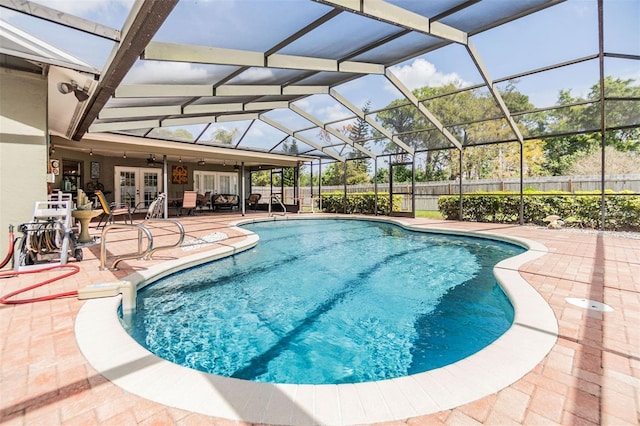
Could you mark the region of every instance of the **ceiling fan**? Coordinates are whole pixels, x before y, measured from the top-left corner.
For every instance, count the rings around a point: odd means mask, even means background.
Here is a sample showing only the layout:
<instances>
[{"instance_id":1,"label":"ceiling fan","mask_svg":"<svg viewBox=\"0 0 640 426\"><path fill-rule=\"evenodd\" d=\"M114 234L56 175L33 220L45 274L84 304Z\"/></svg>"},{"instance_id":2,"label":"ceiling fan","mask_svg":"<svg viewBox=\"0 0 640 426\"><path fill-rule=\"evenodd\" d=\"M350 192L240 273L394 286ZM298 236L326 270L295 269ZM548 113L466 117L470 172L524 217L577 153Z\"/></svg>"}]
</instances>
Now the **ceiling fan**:
<instances>
[{"instance_id":1,"label":"ceiling fan","mask_svg":"<svg viewBox=\"0 0 640 426\"><path fill-rule=\"evenodd\" d=\"M154 165L156 164L161 165L164 163L160 161L156 161L156 158L154 154L150 154L149 158L147 158L147 164L150 165Z\"/></svg>"}]
</instances>

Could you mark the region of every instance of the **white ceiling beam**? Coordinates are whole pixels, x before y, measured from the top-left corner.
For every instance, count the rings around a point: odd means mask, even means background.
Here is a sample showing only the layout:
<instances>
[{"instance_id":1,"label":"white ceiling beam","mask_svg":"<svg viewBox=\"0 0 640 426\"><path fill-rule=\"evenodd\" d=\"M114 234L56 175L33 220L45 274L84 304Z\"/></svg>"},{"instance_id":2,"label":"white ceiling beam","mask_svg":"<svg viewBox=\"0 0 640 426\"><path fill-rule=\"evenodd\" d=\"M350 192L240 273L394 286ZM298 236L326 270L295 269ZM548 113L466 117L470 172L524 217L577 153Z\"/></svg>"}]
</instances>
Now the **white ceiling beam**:
<instances>
[{"instance_id":1,"label":"white ceiling beam","mask_svg":"<svg viewBox=\"0 0 640 426\"><path fill-rule=\"evenodd\" d=\"M244 113L242 114L230 114L217 116L216 122L230 122L239 121L254 120L259 118L259 113Z\"/></svg>"},{"instance_id":2,"label":"white ceiling beam","mask_svg":"<svg viewBox=\"0 0 640 426\"><path fill-rule=\"evenodd\" d=\"M143 85L139 84L137 85L122 85L116 88L114 97L119 98L146 98L169 97L209 97L214 95L214 89L212 85L177 85L155 84L147 84Z\"/></svg>"},{"instance_id":3,"label":"white ceiling beam","mask_svg":"<svg viewBox=\"0 0 640 426\"><path fill-rule=\"evenodd\" d=\"M93 123L89 128L90 133L106 132L128 130L142 129L160 127L160 120L141 120L139 121L112 122L110 123Z\"/></svg>"},{"instance_id":4,"label":"white ceiling beam","mask_svg":"<svg viewBox=\"0 0 640 426\"><path fill-rule=\"evenodd\" d=\"M120 41L121 35L120 31L67 13L33 2L25 0L0 0L0 6L35 17L54 23L116 42Z\"/></svg>"},{"instance_id":5,"label":"white ceiling beam","mask_svg":"<svg viewBox=\"0 0 640 426\"><path fill-rule=\"evenodd\" d=\"M444 126L435 115L434 115L421 103L418 100L411 90L407 87L394 75L390 69L386 69L385 75L390 82L420 111L422 115L442 133L445 137L448 140L456 147L461 150L462 148L462 143L447 129Z\"/></svg>"},{"instance_id":6,"label":"white ceiling beam","mask_svg":"<svg viewBox=\"0 0 640 426\"><path fill-rule=\"evenodd\" d=\"M295 85L287 86L282 87L282 95L303 95L324 94L328 94L329 90L328 86L314 86Z\"/></svg>"},{"instance_id":7,"label":"white ceiling beam","mask_svg":"<svg viewBox=\"0 0 640 426\"><path fill-rule=\"evenodd\" d=\"M141 56L142 59L151 60L227 65L243 67L260 67L335 72L345 72L367 74L382 74L384 70L384 65L351 61L338 62L337 60L304 56L278 54L266 55L261 52L182 44L161 42L150 42Z\"/></svg>"},{"instance_id":8,"label":"white ceiling beam","mask_svg":"<svg viewBox=\"0 0 640 426\"><path fill-rule=\"evenodd\" d=\"M116 119L123 118L146 117L161 116L174 115L178 115L182 113L180 105L170 105L166 106L158 106L136 107L104 108L100 113L98 119Z\"/></svg>"},{"instance_id":9,"label":"white ceiling beam","mask_svg":"<svg viewBox=\"0 0 640 426\"><path fill-rule=\"evenodd\" d=\"M161 127L166 127L183 126L190 125L207 124L216 122L216 116L198 116L196 117L186 117L172 118L161 120Z\"/></svg>"},{"instance_id":10,"label":"white ceiling beam","mask_svg":"<svg viewBox=\"0 0 640 426\"><path fill-rule=\"evenodd\" d=\"M384 22L414 31L433 36L446 40L466 45L468 40L468 35L464 32L457 29L438 22L431 22L428 18L387 2L380 0L314 0L320 3L326 4Z\"/></svg>"},{"instance_id":11,"label":"white ceiling beam","mask_svg":"<svg viewBox=\"0 0 640 426\"><path fill-rule=\"evenodd\" d=\"M343 162L346 160L332 149L323 147L323 146L305 137L300 135L296 135L292 130L281 124L261 114L259 117L260 120L282 132L301 141L314 148L320 151L325 153L333 158L338 161Z\"/></svg>"},{"instance_id":12,"label":"white ceiling beam","mask_svg":"<svg viewBox=\"0 0 640 426\"><path fill-rule=\"evenodd\" d=\"M261 52L193 45L185 44L161 42L150 42L141 55L141 59L164 61L171 61L197 63L257 67L265 67L265 62L264 54Z\"/></svg>"},{"instance_id":13,"label":"white ceiling beam","mask_svg":"<svg viewBox=\"0 0 640 426\"><path fill-rule=\"evenodd\" d=\"M244 110L242 103L222 103L218 104L192 104L188 105L183 108L183 112L186 114L208 114L212 113L235 112L240 112Z\"/></svg>"},{"instance_id":14,"label":"white ceiling beam","mask_svg":"<svg viewBox=\"0 0 640 426\"><path fill-rule=\"evenodd\" d=\"M330 89L330 95L340 103L371 125L375 129L391 141L408 153L414 156L415 150L402 141L399 137L392 135L392 133L382 126L373 118L367 115L359 108L353 104L341 95L334 89Z\"/></svg>"},{"instance_id":15,"label":"white ceiling beam","mask_svg":"<svg viewBox=\"0 0 640 426\"><path fill-rule=\"evenodd\" d=\"M119 98L147 98L170 97L201 97L224 96L269 96L273 95L302 96L317 94L328 94L329 90L328 86L314 86L294 85L290 86L270 85L223 85L215 88L211 85L174 85L164 84L162 85L146 84L135 85L122 85L117 88L114 97ZM218 112L214 110L200 110L196 112L206 113L211 112ZM223 105L234 105L232 104L220 104Z\"/></svg>"},{"instance_id":16,"label":"white ceiling beam","mask_svg":"<svg viewBox=\"0 0 640 426\"><path fill-rule=\"evenodd\" d=\"M249 102L244 105L244 111L268 110L277 109L288 108L289 104L289 101L274 101L270 102L267 101L263 102Z\"/></svg>"},{"instance_id":17,"label":"white ceiling beam","mask_svg":"<svg viewBox=\"0 0 640 426\"><path fill-rule=\"evenodd\" d=\"M466 47L468 52L485 82L485 83L516 137L521 144L524 142L524 138L503 99L500 93L494 85L494 83L489 74L487 69L483 63L479 54L473 43L470 40Z\"/></svg>"},{"instance_id":18,"label":"white ceiling beam","mask_svg":"<svg viewBox=\"0 0 640 426\"><path fill-rule=\"evenodd\" d=\"M277 96L281 95L282 87L277 85L223 85L215 88L215 96Z\"/></svg>"},{"instance_id":19,"label":"white ceiling beam","mask_svg":"<svg viewBox=\"0 0 640 426\"><path fill-rule=\"evenodd\" d=\"M330 126L323 123L322 121L293 104L289 104L290 109L317 126L323 129L332 135L361 152L373 159L375 159L376 155L361 145L357 143L341 133L336 129Z\"/></svg>"}]
</instances>

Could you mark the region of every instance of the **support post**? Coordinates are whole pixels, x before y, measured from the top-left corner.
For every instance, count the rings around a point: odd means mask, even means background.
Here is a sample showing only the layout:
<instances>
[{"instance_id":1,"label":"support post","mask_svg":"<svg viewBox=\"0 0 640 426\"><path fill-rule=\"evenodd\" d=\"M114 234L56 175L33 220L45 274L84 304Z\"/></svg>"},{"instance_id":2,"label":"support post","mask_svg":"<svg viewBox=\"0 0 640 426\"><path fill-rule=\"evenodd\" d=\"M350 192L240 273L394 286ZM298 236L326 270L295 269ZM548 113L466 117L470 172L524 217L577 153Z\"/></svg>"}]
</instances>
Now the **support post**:
<instances>
[{"instance_id":1,"label":"support post","mask_svg":"<svg viewBox=\"0 0 640 426\"><path fill-rule=\"evenodd\" d=\"M377 215L378 211L378 192L377 171L377 157L378 159L377 155L374 159L374 215Z\"/></svg>"},{"instance_id":2,"label":"support post","mask_svg":"<svg viewBox=\"0 0 640 426\"><path fill-rule=\"evenodd\" d=\"M167 155L163 155L163 189L165 196L163 202L163 217L168 220L168 200L169 196L168 191L168 170Z\"/></svg>"},{"instance_id":3,"label":"support post","mask_svg":"<svg viewBox=\"0 0 640 426\"><path fill-rule=\"evenodd\" d=\"M524 180L523 176L524 168L524 144L520 142L520 169L519 192L519 221L520 225L524 225L524 198L523 194Z\"/></svg>"},{"instance_id":4,"label":"support post","mask_svg":"<svg viewBox=\"0 0 640 426\"><path fill-rule=\"evenodd\" d=\"M606 209L605 188L605 176L606 170L605 163L606 131L605 96L605 85L604 66L604 43L603 0L598 0L598 23L599 45L599 82L600 88L599 92L600 100L600 122L601 144L601 218L600 229L605 230Z\"/></svg>"},{"instance_id":5,"label":"support post","mask_svg":"<svg viewBox=\"0 0 640 426\"><path fill-rule=\"evenodd\" d=\"M246 198L245 177L245 165L244 160L241 164L241 210L242 216L245 216L246 210L246 201L245 203Z\"/></svg>"},{"instance_id":6,"label":"support post","mask_svg":"<svg viewBox=\"0 0 640 426\"><path fill-rule=\"evenodd\" d=\"M463 149L460 149L459 152L459 220L463 221L463 187L462 183L463 175Z\"/></svg>"},{"instance_id":7,"label":"support post","mask_svg":"<svg viewBox=\"0 0 640 426\"><path fill-rule=\"evenodd\" d=\"M347 214L347 163L346 159L343 163L343 168L344 172L343 181L344 192L343 201L344 214Z\"/></svg>"}]
</instances>

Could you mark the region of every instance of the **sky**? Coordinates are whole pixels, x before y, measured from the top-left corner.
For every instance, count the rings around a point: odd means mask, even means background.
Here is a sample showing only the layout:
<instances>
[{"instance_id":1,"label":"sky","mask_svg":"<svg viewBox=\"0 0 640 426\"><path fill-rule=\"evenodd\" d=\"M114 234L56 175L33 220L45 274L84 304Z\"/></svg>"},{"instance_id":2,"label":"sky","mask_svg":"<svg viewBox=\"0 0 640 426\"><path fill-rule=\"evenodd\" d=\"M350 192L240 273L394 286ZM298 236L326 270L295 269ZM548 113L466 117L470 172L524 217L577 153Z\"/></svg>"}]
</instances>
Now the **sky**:
<instances>
[{"instance_id":1,"label":"sky","mask_svg":"<svg viewBox=\"0 0 640 426\"><path fill-rule=\"evenodd\" d=\"M497 79L533 69L597 53L597 2L593 0L569 0L561 4L471 38L492 78ZM292 24L310 21L326 12L326 7L318 3L289 0L271 1L273 7L261 9L260 14L250 12L253 0L182 0L156 36L157 40L263 51L276 44L292 32L290 27L269 25L285 11ZM463 46L454 44L395 66L391 69L410 89L453 83L462 87L483 82L481 77ZM110 54L112 42L83 34L0 8L1 18L101 69ZM569 88L574 96L586 96L599 77L598 61L594 60L547 73L518 79L517 87L537 108L555 104L560 90ZM640 56L640 0L605 0L605 51ZM41 0L43 4L116 28L121 29L133 0ZM125 81L131 83L148 81L171 82L174 73L195 83L205 80L214 74L229 71L223 67L193 64L140 61L130 72ZM369 103L372 109L382 108L401 95L383 76L368 76L340 86L336 89L358 107ZM315 96L312 101L304 100L299 103L325 121L337 120L350 113L327 97ZM618 78L640 80L640 60L606 59L604 73ZM337 20L333 39L326 42L326 54L353 31L384 31L384 26L368 28L346 28ZM263 31L261 37L230 37L219 23L243 26L254 31ZM180 30L186 26L199 28L198 40L192 40L193 32ZM250 71L256 75L267 76L276 71L257 69ZM205 16L201 11L215 4L215 15ZM287 47L287 53L296 54L302 47L295 44ZM514 0L483 0L498 3Z\"/></svg>"}]
</instances>

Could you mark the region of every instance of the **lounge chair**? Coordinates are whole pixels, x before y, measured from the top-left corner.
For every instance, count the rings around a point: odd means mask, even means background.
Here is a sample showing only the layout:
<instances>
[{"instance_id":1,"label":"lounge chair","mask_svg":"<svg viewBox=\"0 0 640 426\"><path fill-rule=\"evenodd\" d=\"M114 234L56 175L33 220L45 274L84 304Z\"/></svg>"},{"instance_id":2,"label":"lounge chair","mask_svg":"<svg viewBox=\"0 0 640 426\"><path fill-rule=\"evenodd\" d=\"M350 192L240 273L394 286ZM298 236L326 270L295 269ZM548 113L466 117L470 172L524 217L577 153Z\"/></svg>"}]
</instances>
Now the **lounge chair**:
<instances>
[{"instance_id":1,"label":"lounge chair","mask_svg":"<svg viewBox=\"0 0 640 426\"><path fill-rule=\"evenodd\" d=\"M178 209L178 216L182 215L183 210L187 210L187 215L191 215L195 214L195 209L197 205L197 195L198 195L196 191L184 191L183 196L182 206Z\"/></svg>"},{"instance_id":2,"label":"lounge chair","mask_svg":"<svg viewBox=\"0 0 640 426\"><path fill-rule=\"evenodd\" d=\"M162 217L164 210L164 202L166 197L166 193L159 193L157 197L150 204L148 208L146 213L145 220L160 218Z\"/></svg>"},{"instance_id":3,"label":"lounge chair","mask_svg":"<svg viewBox=\"0 0 640 426\"><path fill-rule=\"evenodd\" d=\"M261 198L261 194L257 193L251 193L247 199L247 207L253 207L254 212L257 208L258 203Z\"/></svg>"},{"instance_id":4,"label":"lounge chair","mask_svg":"<svg viewBox=\"0 0 640 426\"><path fill-rule=\"evenodd\" d=\"M102 191L100 190L95 190L95 194L103 211L98 224L97 229L99 229L101 224L104 219L105 221L103 228L109 223L114 223L114 217L124 215L124 222L127 223L127 219L126 216L128 216L130 224L134 222L133 221L130 206L125 203L120 203L116 202L108 203Z\"/></svg>"},{"instance_id":5,"label":"lounge chair","mask_svg":"<svg viewBox=\"0 0 640 426\"><path fill-rule=\"evenodd\" d=\"M204 194L198 194L197 197L197 204L198 208L203 209L201 208L207 207L211 208L211 191L208 191Z\"/></svg>"}]
</instances>

